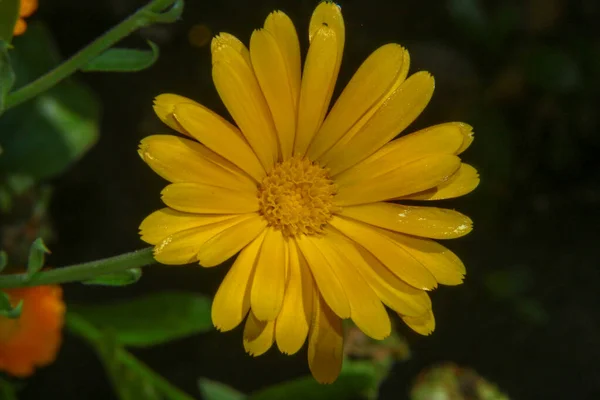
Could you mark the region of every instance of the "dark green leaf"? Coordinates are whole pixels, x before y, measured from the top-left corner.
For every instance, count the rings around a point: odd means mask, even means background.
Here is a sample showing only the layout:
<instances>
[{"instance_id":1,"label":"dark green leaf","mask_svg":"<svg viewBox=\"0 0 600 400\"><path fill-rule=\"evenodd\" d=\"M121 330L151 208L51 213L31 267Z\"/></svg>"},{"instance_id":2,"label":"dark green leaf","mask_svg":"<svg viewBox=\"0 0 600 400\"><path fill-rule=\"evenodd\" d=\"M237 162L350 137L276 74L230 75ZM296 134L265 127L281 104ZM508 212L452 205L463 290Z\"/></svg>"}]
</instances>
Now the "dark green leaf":
<instances>
[{"instance_id":1,"label":"dark green leaf","mask_svg":"<svg viewBox=\"0 0 600 400\"><path fill-rule=\"evenodd\" d=\"M115 336L108 332L99 330L78 314L68 311L66 318L66 326L73 333L83 338L93 346L106 369L115 390L121 400L160 400L164 399L171 400L192 400L194 399L172 385L159 375L142 363L120 346Z\"/></svg>"},{"instance_id":2,"label":"dark green leaf","mask_svg":"<svg viewBox=\"0 0 600 400\"><path fill-rule=\"evenodd\" d=\"M32 277L43 268L45 261L45 255L50 254L50 250L46 246L41 238L37 238L30 247L27 269L28 278Z\"/></svg>"},{"instance_id":3,"label":"dark green leaf","mask_svg":"<svg viewBox=\"0 0 600 400\"><path fill-rule=\"evenodd\" d=\"M0 316L9 318L14 319L19 318L21 314L23 304L22 300L18 303L16 307L13 307L10 301L10 299L7 293L0 291Z\"/></svg>"},{"instance_id":4,"label":"dark green leaf","mask_svg":"<svg viewBox=\"0 0 600 400\"><path fill-rule=\"evenodd\" d=\"M97 140L99 129L99 103L89 90L71 79L67 79L29 102L6 111L0 120L0 145L3 149L3 153L0 157L0 169L8 173L19 173L31 176L38 180L55 176L63 171L88 151ZM28 28L28 34L16 38L14 42L15 48L11 52L11 62L17 77L16 87L21 86L45 73L61 61L47 30L39 24L31 23Z\"/></svg>"},{"instance_id":5,"label":"dark green leaf","mask_svg":"<svg viewBox=\"0 0 600 400\"><path fill-rule=\"evenodd\" d=\"M200 378L198 382L199 388L201 393L204 400L243 400L248 397L244 394L225 384L215 381L204 378Z\"/></svg>"},{"instance_id":6,"label":"dark green leaf","mask_svg":"<svg viewBox=\"0 0 600 400\"><path fill-rule=\"evenodd\" d=\"M99 276L93 279L81 282L84 284L90 285L111 286L124 286L132 284L137 282L142 276L142 272L140 268L133 268L121 272L117 272L105 275Z\"/></svg>"},{"instance_id":7,"label":"dark green leaf","mask_svg":"<svg viewBox=\"0 0 600 400\"><path fill-rule=\"evenodd\" d=\"M8 42L0 40L0 115L3 113L5 105L5 100L10 90L13 86L15 81L15 76L14 72L10 63L10 59L8 53ZM0 0L0 9L2 8L2 4L4 0ZM0 26L3 24L0 20ZM1 16L1 9L0 14Z\"/></svg>"},{"instance_id":8,"label":"dark green leaf","mask_svg":"<svg viewBox=\"0 0 600 400\"><path fill-rule=\"evenodd\" d=\"M526 68L527 78L529 82L549 92L564 93L572 92L581 86L582 77L580 68L574 58L561 48L550 46L539 46L527 53Z\"/></svg>"},{"instance_id":9,"label":"dark green leaf","mask_svg":"<svg viewBox=\"0 0 600 400\"><path fill-rule=\"evenodd\" d=\"M153 65L159 57L159 48L155 43L148 41L151 50L145 50L118 48L112 48L103 53L80 69L86 72L134 72L143 70Z\"/></svg>"},{"instance_id":10,"label":"dark green leaf","mask_svg":"<svg viewBox=\"0 0 600 400\"><path fill-rule=\"evenodd\" d=\"M7 265L8 261L8 258L6 252L2 250L0 250L0 272L2 272Z\"/></svg>"},{"instance_id":11,"label":"dark green leaf","mask_svg":"<svg viewBox=\"0 0 600 400\"><path fill-rule=\"evenodd\" d=\"M0 41L4 41L9 44L13 36L14 27L17 21L19 16L20 4L19 0L0 0Z\"/></svg>"},{"instance_id":12,"label":"dark green leaf","mask_svg":"<svg viewBox=\"0 0 600 400\"><path fill-rule=\"evenodd\" d=\"M121 301L108 304L83 306L72 306L71 309L84 317L97 327L114 331L118 341L121 345L142 347L155 345L199 333L206 332L212 329L211 314L211 303L209 299L203 296L192 293L182 292L164 292L136 298L128 301Z\"/></svg>"},{"instance_id":13,"label":"dark green leaf","mask_svg":"<svg viewBox=\"0 0 600 400\"><path fill-rule=\"evenodd\" d=\"M274 400L278 399L293 400L299 400L310 399L314 400L347 399L353 399L360 395L364 396L370 399L375 399L377 395L379 382L377 368L371 362L363 361L348 361L346 360L340 375L336 381L329 385L318 384L312 376L297 379L269 387L253 394L248 398L251 400Z\"/></svg>"},{"instance_id":14,"label":"dark green leaf","mask_svg":"<svg viewBox=\"0 0 600 400\"><path fill-rule=\"evenodd\" d=\"M18 400L16 393L18 392L16 390L12 383L4 379L0 378L0 399L5 400Z\"/></svg>"}]
</instances>

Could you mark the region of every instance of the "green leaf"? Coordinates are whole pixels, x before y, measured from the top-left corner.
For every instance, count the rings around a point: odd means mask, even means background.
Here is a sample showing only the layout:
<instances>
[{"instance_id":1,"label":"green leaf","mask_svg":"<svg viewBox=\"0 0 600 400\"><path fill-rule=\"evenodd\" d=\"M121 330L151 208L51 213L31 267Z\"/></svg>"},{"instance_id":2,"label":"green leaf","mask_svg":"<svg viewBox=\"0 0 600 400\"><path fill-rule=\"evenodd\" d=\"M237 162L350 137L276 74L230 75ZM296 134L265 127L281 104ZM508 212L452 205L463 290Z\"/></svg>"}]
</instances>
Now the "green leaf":
<instances>
[{"instance_id":1,"label":"green leaf","mask_svg":"<svg viewBox=\"0 0 600 400\"><path fill-rule=\"evenodd\" d=\"M50 250L46 246L41 238L37 238L30 247L27 269L28 278L30 279L32 277L43 268L45 261L45 255L50 254Z\"/></svg>"},{"instance_id":2,"label":"green leaf","mask_svg":"<svg viewBox=\"0 0 600 400\"><path fill-rule=\"evenodd\" d=\"M8 261L7 253L3 250L0 250L0 272L2 272L7 265Z\"/></svg>"},{"instance_id":3,"label":"green leaf","mask_svg":"<svg viewBox=\"0 0 600 400\"><path fill-rule=\"evenodd\" d=\"M201 393L204 400L243 400L247 398L246 395L223 383L204 378L200 378L198 381L198 385Z\"/></svg>"},{"instance_id":4,"label":"green leaf","mask_svg":"<svg viewBox=\"0 0 600 400\"><path fill-rule=\"evenodd\" d=\"M8 53L8 46L7 42L0 40L0 115L3 113L5 105L5 101L8 94L10 90L13 86L15 81L15 76L14 72L10 63L10 59ZM7 0L0 0L0 9L2 8L3 1ZM0 26L3 24L0 20ZM2 15L1 10L0 11L0 15Z\"/></svg>"},{"instance_id":5,"label":"green leaf","mask_svg":"<svg viewBox=\"0 0 600 400\"><path fill-rule=\"evenodd\" d=\"M13 307L10 301L10 299L7 293L0 291L0 316L5 317L12 319L20 318L21 313L23 304L23 300L19 301L16 307Z\"/></svg>"},{"instance_id":6,"label":"green leaf","mask_svg":"<svg viewBox=\"0 0 600 400\"><path fill-rule=\"evenodd\" d=\"M8 381L2 378L0 378L0 399L5 400L18 400L17 395L16 396L17 391L11 382ZM0 0L1 3L2 0Z\"/></svg>"},{"instance_id":7,"label":"green leaf","mask_svg":"<svg viewBox=\"0 0 600 400\"><path fill-rule=\"evenodd\" d=\"M148 40L148 44L151 50L145 50L118 48L112 48L103 53L83 67L80 71L89 72L134 72L143 70L153 65L159 57L159 47L154 43Z\"/></svg>"},{"instance_id":8,"label":"green leaf","mask_svg":"<svg viewBox=\"0 0 600 400\"><path fill-rule=\"evenodd\" d=\"M163 343L195 334L212 330L211 311L211 303L209 299L203 296L186 292L163 292L140 297L127 301L112 302L108 304L80 306L72 305L71 309L84 317L95 326L102 329L109 329L114 332L119 343L126 346L146 347Z\"/></svg>"},{"instance_id":9,"label":"green leaf","mask_svg":"<svg viewBox=\"0 0 600 400\"><path fill-rule=\"evenodd\" d=\"M194 400L190 396L178 389L133 356L118 344L116 337L109 333L101 331L78 314L68 311L66 318L66 327L74 334L83 338L93 346L105 368L116 392L121 400L160 400L164 399L171 400Z\"/></svg>"},{"instance_id":10,"label":"green leaf","mask_svg":"<svg viewBox=\"0 0 600 400\"><path fill-rule=\"evenodd\" d=\"M300 378L272 386L257 392L249 396L249 400L274 400L278 399L293 400L300 400L309 399L313 400L348 399L355 399L359 394L371 399L375 399L377 395L379 382L377 368L371 362L363 361L350 361L346 360L339 377L335 382L329 385L318 384L312 376Z\"/></svg>"},{"instance_id":11,"label":"green leaf","mask_svg":"<svg viewBox=\"0 0 600 400\"><path fill-rule=\"evenodd\" d=\"M9 44L13 36L14 27L17 21L19 16L20 4L19 0L0 0L0 41L4 41Z\"/></svg>"},{"instance_id":12,"label":"green leaf","mask_svg":"<svg viewBox=\"0 0 600 400\"><path fill-rule=\"evenodd\" d=\"M132 284L137 282L142 276L142 272L140 268L134 268L123 271L100 276L90 280L84 281L81 283L88 285L113 286L124 286Z\"/></svg>"},{"instance_id":13,"label":"green leaf","mask_svg":"<svg viewBox=\"0 0 600 400\"><path fill-rule=\"evenodd\" d=\"M99 133L99 104L94 95L84 86L71 79L67 79L34 99L18 107L12 108L4 113L0 119L0 146L3 150L0 160L0 169L8 173L18 173L31 176L38 180L49 178L58 175L71 165L90 149L96 141ZM15 48L11 52L11 62L17 77L16 87L20 87L45 73L60 62L56 49L48 31L40 24L30 23L27 35L17 37L14 42Z\"/></svg>"}]
</instances>

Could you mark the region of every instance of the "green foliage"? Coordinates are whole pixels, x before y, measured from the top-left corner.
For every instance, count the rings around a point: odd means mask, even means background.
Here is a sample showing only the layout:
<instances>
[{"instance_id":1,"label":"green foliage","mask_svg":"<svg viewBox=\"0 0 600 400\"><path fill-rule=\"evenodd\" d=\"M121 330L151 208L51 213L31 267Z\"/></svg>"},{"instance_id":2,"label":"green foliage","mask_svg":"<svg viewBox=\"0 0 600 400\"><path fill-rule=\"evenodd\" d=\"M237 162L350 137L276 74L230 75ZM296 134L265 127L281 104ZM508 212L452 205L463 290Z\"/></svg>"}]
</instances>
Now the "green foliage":
<instances>
[{"instance_id":1,"label":"green foliage","mask_svg":"<svg viewBox=\"0 0 600 400\"><path fill-rule=\"evenodd\" d=\"M148 40L148 44L151 50L145 50L118 48L112 48L101 54L84 66L81 70L87 72L134 72L143 70L153 65L157 60L159 56L159 47L154 43Z\"/></svg>"},{"instance_id":2,"label":"green foliage","mask_svg":"<svg viewBox=\"0 0 600 400\"><path fill-rule=\"evenodd\" d=\"M45 261L45 255L50 253L50 250L46 246L41 238L37 238L30 247L29 253L29 257L27 267L27 273L29 278L33 277L33 276L43 268Z\"/></svg>"},{"instance_id":3,"label":"green foliage","mask_svg":"<svg viewBox=\"0 0 600 400\"><path fill-rule=\"evenodd\" d=\"M13 87L15 79L15 75L10 63L10 59L8 53L8 43L0 39L0 116L4 110L6 97L11 88ZM4 0L0 0L0 7L1 9ZM0 9L0 16L2 11ZM0 26L3 24L0 22Z\"/></svg>"},{"instance_id":4,"label":"green foliage","mask_svg":"<svg viewBox=\"0 0 600 400\"><path fill-rule=\"evenodd\" d=\"M223 383L204 378L200 378L198 382L199 388L200 391L204 400L241 400L248 399L246 395Z\"/></svg>"},{"instance_id":5,"label":"green foliage","mask_svg":"<svg viewBox=\"0 0 600 400\"><path fill-rule=\"evenodd\" d=\"M143 296L130 300L97 305L71 306L70 309L84 318L99 329L107 329L113 332L118 343L127 346L143 347L156 345L195 334L212 330L211 311L211 303L208 298L193 293L181 292L163 292Z\"/></svg>"},{"instance_id":6,"label":"green foliage","mask_svg":"<svg viewBox=\"0 0 600 400\"><path fill-rule=\"evenodd\" d=\"M315 381L313 377L309 376L293 380L269 387L253 394L248 398L251 400L274 400L278 399L295 400L311 399L316 400L343 399L351 399L361 396L371 399L375 399L377 395L379 383L378 372L373 363L368 361L352 361L346 360L338 379L333 383L329 385L322 385Z\"/></svg>"},{"instance_id":7,"label":"green foliage","mask_svg":"<svg viewBox=\"0 0 600 400\"><path fill-rule=\"evenodd\" d=\"M582 82L582 78L580 68L573 57L561 49L553 46L545 46L540 45L535 47L529 52L525 61L526 72L528 81L546 91L556 93L565 93L572 92L581 86Z\"/></svg>"},{"instance_id":8,"label":"green foliage","mask_svg":"<svg viewBox=\"0 0 600 400\"><path fill-rule=\"evenodd\" d=\"M7 265L8 261L7 255L5 251L1 250L0 251L0 272L2 272Z\"/></svg>"},{"instance_id":9,"label":"green foliage","mask_svg":"<svg viewBox=\"0 0 600 400\"><path fill-rule=\"evenodd\" d=\"M90 149L98 138L99 108L97 100L88 89L72 80L65 80L51 89L39 95L29 102L7 111L0 120L0 146L3 150L0 160L0 169L9 173L19 173L32 176L38 180L55 176L63 171ZM30 24L27 34L15 39L11 57L12 66L17 75L16 87L20 86L40 76L59 63L60 59L48 31L39 24Z\"/></svg>"},{"instance_id":10,"label":"green foliage","mask_svg":"<svg viewBox=\"0 0 600 400\"><path fill-rule=\"evenodd\" d=\"M118 339L113 335L105 331L100 330L84 318L69 311L66 318L66 326L72 333L81 337L91 344L94 348L106 369L110 380L116 392L121 400L192 400L192 398L172 385L141 362L128 352L118 343Z\"/></svg>"},{"instance_id":11,"label":"green foliage","mask_svg":"<svg viewBox=\"0 0 600 400\"><path fill-rule=\"evenodd\" d=\"M132 284L138 282L142 275L142 272L140 268L132 268L127 270L119 272L115 272L110 274L98 276L90 280L84 281L81 283L88 285L111 286L124 286Z\"/></svg>"},{"instance_id":12,"label":"green foliage","mask_svg":"<svg viewBox=\"0 0 600 400\"><path fill-rule=\"evenodd\" d=\"M14 319L19 318L21 314L23 304L22 300L18 303L16 307L13 307L10 301L10 299L7 293L0 291L0 316L9 318Z\"/></svg>"},{"instance_id":13,"label":"green foliage","mask_svg":"<svg viewBox=\"0 0 600 400\"><path fill-rule=\"evenodd\" d=\"M0 378L0 399L5 400L18 400L17 398L16 391L15 387L8 381L4 379Z\"/></svg>"},{"instance_id":14,"label":"green foliage","mask_svg":"<svg viewBox=\"0 0 600 400\"><path fill-rule=\"evenodd\" d=\"M0 41L3 41L9 44L13 36L14 27L17 21L19 16L20 4L20 0L0 0Z\"/></svg>"}]
</instances>

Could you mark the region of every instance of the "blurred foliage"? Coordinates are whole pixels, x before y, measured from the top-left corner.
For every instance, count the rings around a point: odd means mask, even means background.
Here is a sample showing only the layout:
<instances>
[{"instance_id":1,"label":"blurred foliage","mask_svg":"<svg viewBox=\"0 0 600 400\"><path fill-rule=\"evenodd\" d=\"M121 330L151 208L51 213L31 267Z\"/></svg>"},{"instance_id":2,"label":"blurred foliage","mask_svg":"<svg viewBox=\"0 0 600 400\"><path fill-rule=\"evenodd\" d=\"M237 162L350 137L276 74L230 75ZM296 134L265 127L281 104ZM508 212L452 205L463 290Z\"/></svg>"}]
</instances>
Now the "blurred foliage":
<instances>
[{"instance_id":1,"label":"blurred foliage","mask_svg":"<svg viewBox=\"0 0 600 400\"><path fill-rule=\"evenodd\" d=\"M0 171L3 175L17 173L32 176L36 181L58 175L90 149L98 138L100 113L98 100L86 87L72 79L67 79L34 99L3 114L0 120L0 146L4 150L0 157ZM43 25L32 23L28 28L27 34L16 38L13 43L14 48L10 53L11 63L16 75L16 88L20 87L47 72L61 61L50 33Z\"/></svg>"},{"instance_id":2,"label":"blurred foliage","mask_svg":"<svg viewBox=\"0 0 600 400\"><path fill-rule=\"evenodd\" d=\"M112 48L101 54L96 58L91 61L80 70L87 72L135 72L143 70L152 66L157 60L159 56L159 49L157 45L151 41L147 41L151 50L144 50L120 48Z\"/></svg>"},{"instance_id":3,"label":"blurred foliage","mask_svg":"<svg viewBox=\"0 0 600 400\"><path fill-rule=\"evenodd\" d=\"M10 43L13 36L14 27L19 16L19 10L20 2L17 0L2 0L0 3L0 42ZM0 44L0 49L2 47Z\"/></svg>"},{"instance_id":4,"label":"blurred foliage","mask_svg":"<svg viewBox=\"0 0 600 400\"><path fill-rule=\"evenodd\" d=\"M15 387L12 383L0 377L0 399L3 400L18 400L17 395L17 391Z\"/></svg>"},{"instance_id":5,"label":"blurred foliage","mask_svg":"<svg viewBox=\"0 0 600 400\"><path fill-rule=\"evenodd\" d=\"M451 363L445 363L427 369L421 372L411 390L410 395L410 400L509 400L509 397L500 392L497 387L480 376L474 370L459 367Z\"/></svg>"},{"instance_id":6,"label":"blurred foliage","mask_svg":"<svg viewBox=\"0 0 600 400\"><path fill-rule=\"evenodd\" d=\"M153 346L195 334L207 332L213 329L211 318L211 301L206 297L190 292L162 292L154 294L143 295L127 301L117 301L105 304L77 305L70 305L69 309L99 329L110 331L120 345L138 347Z\"/></svg>"}]
</instances>

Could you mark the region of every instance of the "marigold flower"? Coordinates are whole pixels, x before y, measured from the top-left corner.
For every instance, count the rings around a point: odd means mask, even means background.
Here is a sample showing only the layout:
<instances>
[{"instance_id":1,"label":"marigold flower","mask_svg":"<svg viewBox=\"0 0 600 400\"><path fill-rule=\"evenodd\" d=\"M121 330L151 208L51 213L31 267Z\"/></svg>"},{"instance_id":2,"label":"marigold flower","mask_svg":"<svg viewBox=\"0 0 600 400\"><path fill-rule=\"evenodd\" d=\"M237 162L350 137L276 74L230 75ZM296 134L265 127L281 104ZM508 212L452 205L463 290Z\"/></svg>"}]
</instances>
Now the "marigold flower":
<instances>
[{"instance_id":1,"label":"marigold flower","mask_svg":"<svg viewBox=\"0 0 600 400\"><path fill-rule=\"evenodd\" d=\"M461 283L466 270L457 256L433 240L461 237L473 229L471 219L453 210L401 204L401 200L435 200L462 196L475 188L479 180L476 170L457 157L473 142L471 126L457 122L441 124L391 140L419 115L432 96L435 81L426 71L408 77L409 53L397 44L386 44L368 56L328 113L344 47L345 30L340 8L329 1L318 4L309 25L310 45L301 75L299 38L290 19L279 10L268 15L263 28L253 32L248 49L234 36L223 32L212 40L213 79L221 98L238 127L192 100L171 93L156 97L154 108L161 121L188 138L154 134L141 141L139 154L154 171L172 183L161 194L166 207L148 216L140 226L141 239L153 245L156 260L167 265L198 262L205 267L216 266L240 252L216 293L212 308L213 323L221 332L233 329L246 318L243 336L246 351L256 356L266 352L275 342L282 353L295 354L308 338L308 362L312 373L319 382L334 382L341 368L343 339L342 319L351 318L360 329L372 338L383 339L391 333L391 323L384 304L397 313L413 330L425 335L432 332L435 324L428 293L439 284L456 285Z\"/></svg>"},{"instance_id":2,"label":"marigold flower","mask_svg":"<svg viewBox=\"0 0 600 400\"><path fill-rule=\"evenodd\" d=\"M65 306L62 299L62 287L52 285L18 289L5 290L14 307L23 299L22 313L18 320L0 316L0 370L18 377L26 377L31 375L36 367L48 365L54 361L62 340L62 329L64 321Z\"/></svg>"},{"instance_id":3,"label":"marigold flower","mask_svg":"<svg viewBox=\"0 0 600 400\"><path fill-rule=\"evenodd\" d=\"M16 23L13 31L13 35L17 36L22 34L26 31L27 27L27 22L26 24L25 18L30 16L37 10L38 6L38 0L20 0L19 18Z\"/></svg>"}]
</instances>

